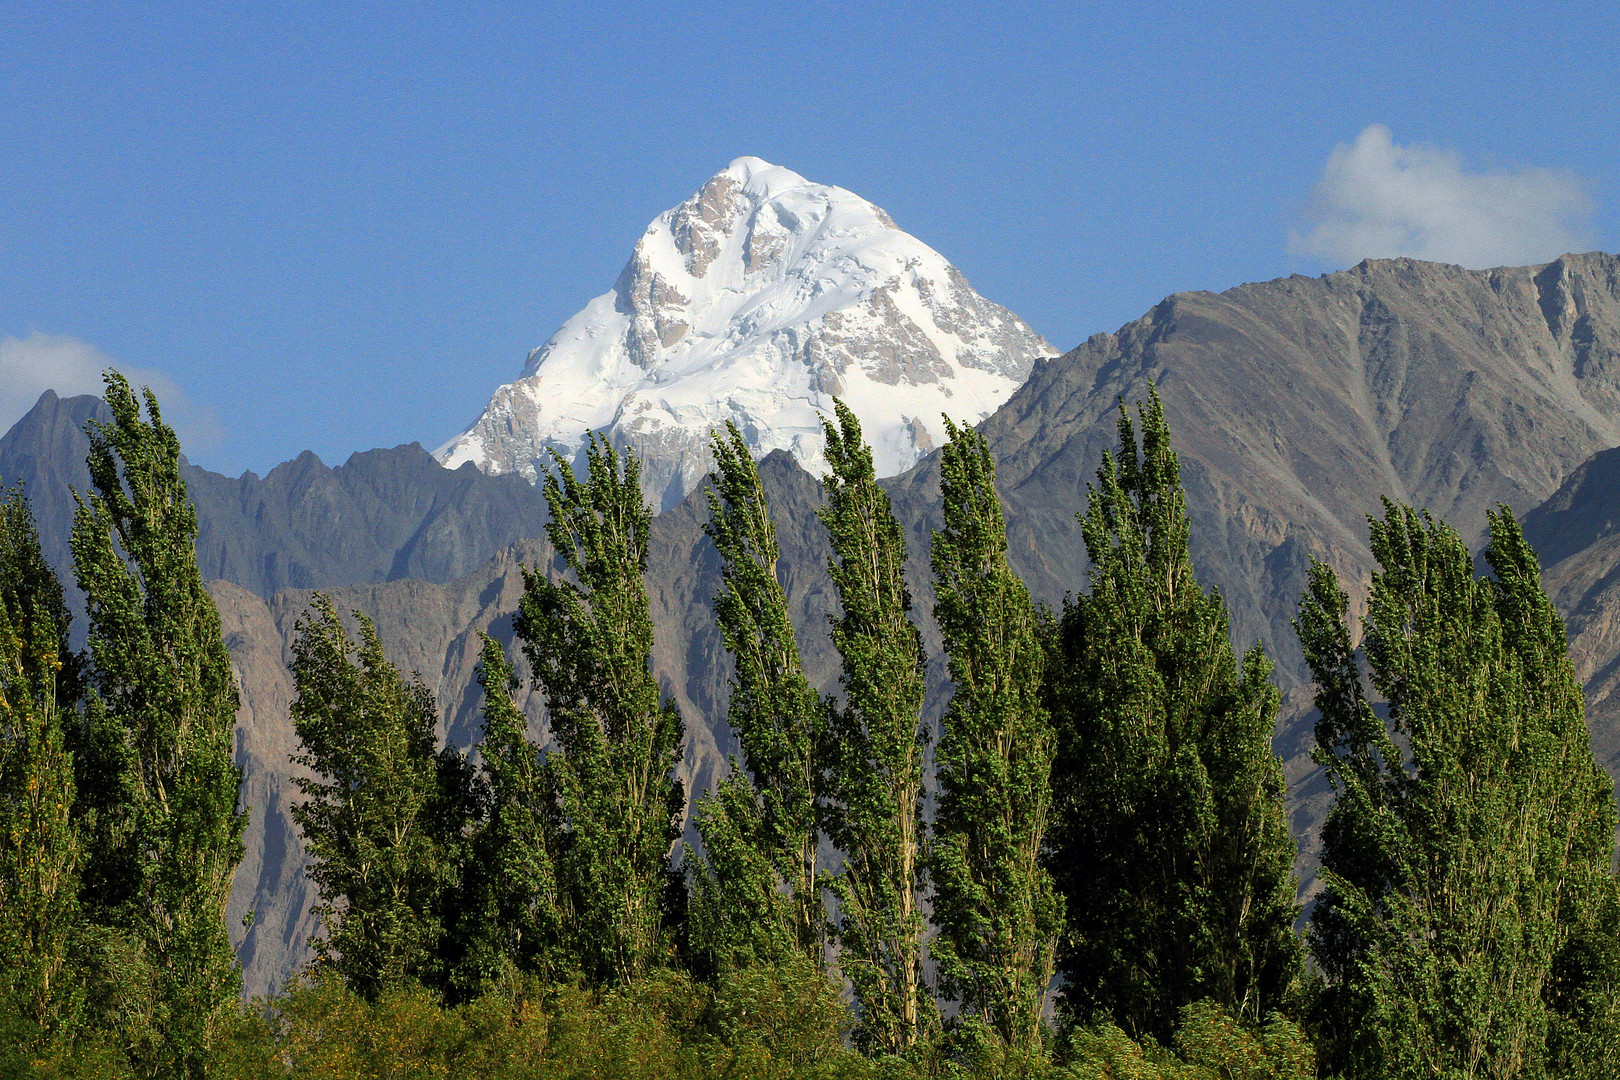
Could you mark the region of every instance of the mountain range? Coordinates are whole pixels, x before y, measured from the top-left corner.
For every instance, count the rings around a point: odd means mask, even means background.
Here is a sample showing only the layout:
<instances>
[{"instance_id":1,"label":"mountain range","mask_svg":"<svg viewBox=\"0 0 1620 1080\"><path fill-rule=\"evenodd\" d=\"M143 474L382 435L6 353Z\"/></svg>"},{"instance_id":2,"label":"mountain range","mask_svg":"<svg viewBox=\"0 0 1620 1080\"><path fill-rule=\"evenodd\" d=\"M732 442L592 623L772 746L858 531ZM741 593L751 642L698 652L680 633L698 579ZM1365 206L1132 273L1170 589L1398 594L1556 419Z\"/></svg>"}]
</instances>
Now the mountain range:
<instances>
[{"instance_id":1,"label":"mountain range","mask_svg":"<svg viewBox=\"0 0 1620 1080\"><path fill-rule=\"evenodd\" d=\"M1064 355L1034 360L1025 379L980 425L997 459L1013 564L1040 600L1052 604L1085 587L1086 559L1075 518L1103 452L1114 445L1118 408L1160 388L1181 461L1201 582L1226 596L1239 645L1260 639L1276 659L1286 702L1276 744L1290 775L1290 811L1308 876L1326 794L1309 761L1309 692L1290 621L1311 558L1333 564L1361 603L1372 568L1364 521L1385 496L1432 509L1478 545L1487 507L1509 505L1542 553L1547 583L1566 618L1600 761L1620 765L1620 450L1620 258L1596 252L1537 266L1478 271L1409 260L1368 261L1344 272L1172 295L1115 333L1097 335ZM258 917L239 945L250 992L277 986L307 953L310 895L290 818L287 646L314 587L330 591L338 608L371 615L391 656L438 692L445 737L462 746L476 739L478 700L472 672L480 629L510 644L522 564L557 570L543 537L544 503L520 474L439 468L418 445L366 452L333 469L306 455L261 477L229 478L187 467L203 527L198 547L244 693L238 745L252 821L230 923L251 908ZM736 745L724 723L728 662L708 608L719 582L701 491L692 491L655 518L649 583L656 629L655 674L686 715L689 736L682 771L692 794L707 786ZM783 578L812 680L835 692L838 667L825 630L834 606L815 476L780 448L760 464L781 536ZM0 479L27 482L48 552L61 563L72 504L66 485L85 490L82 423L98 414L96 399L47 396L0 441ZM911 549L909 577L930 654L928 717L936 722L949 689L930 613L927 544L938 519L937 458L930 454L886 482ZM526 685L519 701L540 733L546 724L538 693Z\"/></svg>"}]
</instances>

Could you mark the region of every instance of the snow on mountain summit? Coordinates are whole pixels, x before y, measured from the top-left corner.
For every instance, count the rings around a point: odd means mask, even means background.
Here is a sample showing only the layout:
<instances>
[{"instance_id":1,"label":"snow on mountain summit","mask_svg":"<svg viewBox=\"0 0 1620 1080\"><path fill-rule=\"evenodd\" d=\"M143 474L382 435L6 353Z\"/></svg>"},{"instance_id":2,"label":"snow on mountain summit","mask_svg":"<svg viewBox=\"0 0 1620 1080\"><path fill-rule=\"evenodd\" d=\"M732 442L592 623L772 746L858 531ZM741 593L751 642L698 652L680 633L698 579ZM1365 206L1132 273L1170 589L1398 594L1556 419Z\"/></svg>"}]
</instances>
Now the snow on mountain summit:
<instances>
[{"instance_id":1,"label":"snow on mountain summit","mask_svg":"<svg viewBox=\"0 0 1620 1080\"><path fill-rule=\"evenodd\" d=\"M980 297L941 255L897 227L884 211L849 191L817 183L755 157L741 157L649 225L611 291L593 300L530 355L520 379L497 389L479 418L435 455L449 468L470 461L488 473L517 472L534 481L553 448L579 465L589 431L600 430L643 455L643 484L655 507L670 508L702 482L710 466L709 432L735 421L757 456L783 448L814 474L826 471L820 415L831 415L834 396L844 399L860 419L880 476L901 473L943 438L942 414L974 424L1006 400L1027 375L1035 358L1057 352L1011 312Z\"/></svg>"}]
</instances>

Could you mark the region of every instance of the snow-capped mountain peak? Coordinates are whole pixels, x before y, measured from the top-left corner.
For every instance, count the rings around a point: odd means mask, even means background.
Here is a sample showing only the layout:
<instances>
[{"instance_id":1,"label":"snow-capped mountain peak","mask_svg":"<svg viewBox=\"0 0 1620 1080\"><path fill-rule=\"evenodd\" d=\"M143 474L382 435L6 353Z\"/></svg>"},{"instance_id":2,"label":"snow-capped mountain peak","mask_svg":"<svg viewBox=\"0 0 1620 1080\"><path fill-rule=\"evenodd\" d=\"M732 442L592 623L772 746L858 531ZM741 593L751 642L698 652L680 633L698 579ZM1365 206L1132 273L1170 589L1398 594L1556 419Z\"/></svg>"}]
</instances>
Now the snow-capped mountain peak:
<instances>
[{"instance_id":1,"label":"snow-capped mountain peak","mask_svg":"<svg viewBox=\"0 0 1620 1080\"><path fill-rule=\"evenodd\" d=\"M577 461L589 431L600 430L642 454L644 483L655 507L671 507L702 482L710 466L709 432L735 420L757 455L786 448L811 472L824 471L820 415L830 415L834 396L843 398L860 418L882 476L904 471L943 436L942 412L970 424L986 416L1019 386L1036 357L1056 352L1015 315L977 295L943 256L899 229L884 211L845 189L809 182L797 173L754 157L740 157L650 224L611 291L593 300L531 355L520 379L497 390L479 419L436 453L448 467L471 461L490 473L517 471L534 481L553 448Z\"/></svg>"}]
</instances>

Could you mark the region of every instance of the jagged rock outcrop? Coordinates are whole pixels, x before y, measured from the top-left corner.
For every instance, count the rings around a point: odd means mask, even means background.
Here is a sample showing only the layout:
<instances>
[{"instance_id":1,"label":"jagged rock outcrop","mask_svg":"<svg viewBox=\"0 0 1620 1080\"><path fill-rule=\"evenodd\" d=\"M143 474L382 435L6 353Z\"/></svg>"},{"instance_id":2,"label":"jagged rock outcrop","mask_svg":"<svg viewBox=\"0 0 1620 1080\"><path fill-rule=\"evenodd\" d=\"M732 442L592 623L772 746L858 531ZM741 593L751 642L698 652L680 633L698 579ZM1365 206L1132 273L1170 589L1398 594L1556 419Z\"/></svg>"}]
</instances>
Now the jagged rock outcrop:
<instances>
[{"instance_id":1,"label":"jagged rock outcrop","mask_svg":"<svg viewBox=\"0 0 1620 1080\"><path fill-rule=\"evenodd\" d=\"M1310 556L1326 559L1354 584L1370 575L1365 515L1378 512L1383 495L1431 509L1476 543L1483 537L1486 509L1502 503L1523 514L1552 494L1567 475L1595 452L1620 444L1620 370L1607 360L1620 345L1620 257L1598 253L1565 257L1548 266L1477 271L1404 259L1365 262L1348 271L1172 296L1116 334L1097 335L1059 360L1039 363L1026 384L982 427L999 462L1013 552L1036 595L1052 601L1081 584L1074 571L1081 550L1071 522L1102 452L1113 444L1116 399L1141 399L1150 378L1157 381L1176 440L1194 522L1193 552L1202 577L1226 593L1239 642L1262 640L1281 658L1285 683L1298 684L1305 674L1289 624ZM935 482L927 465L903 483L922 502ZM1545 314L1563 296L1571 296L1568 319Z\"/></svg>"},{"instance_id":2,"label":"jagged rock outcrop","mask_svg":"<svg viewBox=\"0 0 1620 1080\"><path fill-rule=\"evenodd\" d=\"M262 596L280 589L407 579L445 582L469 573L515 539L542 535L548 512L540 492L516 476L488 476L472 468L444 469L419 444L355 453L341 466L328 467L309 451L259 477L250 472L236 479L194 468L186 474L187 485L199 512L198 560L206 577L228 579Z\"/></svg>"},{"instance_id":3,"label":"jagged rock outcrop","mask_svg":"<svg viewBox=\"0 0 1620 1080\"><path fill-rule=\"evenodd\" d=\"M20 484L30 498L44 556L57 568L73 608L81 608L83 599L72 578L69 539L76 505L71 492L88 493L92 488L86 463L89 445L84 426L91 420L109 422L112 414L101 398L85 395L63 398L47 389L29 411L0 438L0 482L8 486Z\"/></svg>"}]
</instances>

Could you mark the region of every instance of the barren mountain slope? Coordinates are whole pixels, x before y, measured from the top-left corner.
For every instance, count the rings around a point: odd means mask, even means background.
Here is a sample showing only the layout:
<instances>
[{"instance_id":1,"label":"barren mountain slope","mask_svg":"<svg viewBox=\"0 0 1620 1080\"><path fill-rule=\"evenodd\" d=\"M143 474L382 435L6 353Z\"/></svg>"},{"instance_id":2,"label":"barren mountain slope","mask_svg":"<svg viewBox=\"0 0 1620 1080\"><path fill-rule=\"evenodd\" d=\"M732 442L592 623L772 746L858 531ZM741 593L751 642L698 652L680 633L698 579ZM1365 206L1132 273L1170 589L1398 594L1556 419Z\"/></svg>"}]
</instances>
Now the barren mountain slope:
<instances>
[{"instance_id":1,"label":"barren mountain slope","mask_svg":"<svg viewBox=\"0 0 1620 1080\"><path fill-rule=\"evenodd\" d=\"M1115 443L1116 399L1140 400L1151 377L1159 386L1176 441L1194 522L1193 545L1202 580L1221 588L1232 607L1238 641L1264 640L1280 659L1284 686L1303 681L1304 672L1289 623L1312 554L1328 561L1362 588L1370 572L1365 520L1385 496L1430 508L1475 543L1483 534L1485 509L1503 502L1520 514L1550 496L1568 473L1596 451L1620 444L1620 258L1602 253L1566 257L1547 266L1477 271L1409 260L1366 262L1346 272L1172 296L1117 334L1096 336L1060 359L1039 364L1026 384L982 426L999 463L1014 558L1037 596L1052 601L1082 586L1083 549L1071 523L1102 453ZM901 481L912 516L923 514L937 482L929 462Z\"/></svg>"}]
</instances>

